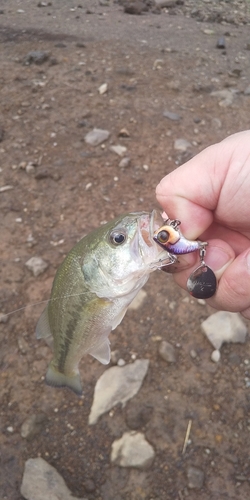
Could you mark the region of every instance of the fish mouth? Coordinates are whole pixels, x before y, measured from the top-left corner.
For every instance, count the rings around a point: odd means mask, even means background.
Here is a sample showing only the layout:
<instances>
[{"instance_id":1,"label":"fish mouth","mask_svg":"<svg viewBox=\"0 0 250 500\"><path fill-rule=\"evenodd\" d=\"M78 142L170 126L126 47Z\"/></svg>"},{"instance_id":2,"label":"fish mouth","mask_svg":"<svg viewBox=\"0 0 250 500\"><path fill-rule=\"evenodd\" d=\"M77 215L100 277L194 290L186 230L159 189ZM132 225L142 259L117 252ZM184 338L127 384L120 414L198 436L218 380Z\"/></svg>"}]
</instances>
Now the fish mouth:
<instances>
[{"instance_id":1,"label":"fish mouth","mask_svg":"<svg viewBox=\"0 0 250 500\"><path fill-rule=\"evenodd\" d=\"M153 261L150 263L150 267L155 268L160 268L176 261L176 257L172 255L164 248L162 249L154 240L154 235L157 230L164 224L164 220L161 214L158 210L153 210L152 213L145 214L141 217L140 217L138 225L139 233L140 249L143 254L145 249L149 252Z\"/></svg>"},{"instance_id":2,"label":"fish mouth","mask_svg":"<svg viewBox=\"0 0 250 500\"><path fill-rule=\"evenodd\" d=\"M144 242L148 247L152 247L156 245L155 244L153 237L154 237L155 230L156 231L163 225L164 221L159 211L155 210L154 209L150 215L150 213L144 214L140 217L139 222L139 230Z\"/></svg>"}]
</instances>

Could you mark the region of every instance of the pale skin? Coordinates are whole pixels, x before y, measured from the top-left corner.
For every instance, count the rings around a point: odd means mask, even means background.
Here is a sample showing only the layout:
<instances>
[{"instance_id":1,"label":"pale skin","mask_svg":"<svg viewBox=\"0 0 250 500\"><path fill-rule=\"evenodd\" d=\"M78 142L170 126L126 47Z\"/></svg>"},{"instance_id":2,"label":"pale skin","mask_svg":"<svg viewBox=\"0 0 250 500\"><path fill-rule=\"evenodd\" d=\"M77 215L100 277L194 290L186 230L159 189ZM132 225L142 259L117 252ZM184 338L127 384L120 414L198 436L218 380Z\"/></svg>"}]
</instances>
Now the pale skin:
<instances>
[{"instance_id":1,"label":"pale skin","mask_svg":"<svg viewBox=\"0 0 250 500\"><path fill-rule=\"evenodd\" d=\"M206 301L216 309L238 312L250 320L250 130L231 135L221 142L207 148L189 161L163 178L156 189L157 199L170 219L180 219L182 232L188 239L198 239L209 242L205 259L206 264L212 268L218 280L218 288L216 294ZM199 264L199 256L196 252L180 258L180 263L174 275L175 281L182 287L186 289L186 283L190 274Z\"/></svg>"}]
</instances>

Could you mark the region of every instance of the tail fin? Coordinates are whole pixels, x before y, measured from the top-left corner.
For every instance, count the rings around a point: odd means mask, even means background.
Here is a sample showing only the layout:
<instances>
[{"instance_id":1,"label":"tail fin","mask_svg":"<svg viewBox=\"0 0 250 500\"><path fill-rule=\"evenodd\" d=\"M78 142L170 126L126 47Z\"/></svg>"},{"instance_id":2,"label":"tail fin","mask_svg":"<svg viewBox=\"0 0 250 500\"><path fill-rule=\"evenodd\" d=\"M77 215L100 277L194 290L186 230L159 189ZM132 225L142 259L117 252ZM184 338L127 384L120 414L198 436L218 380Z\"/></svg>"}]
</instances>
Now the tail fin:
<instances>
[{"instance_id":1,"label":"tail fin","mask_svg":"<svg viewBox=\"0 0 250 500\"><path fill-rule=\"evenodd\" d=\"M54 387L67 387L77 394L78 395L82 395L82 387L79 373L73 376L68 376L56 370L56 369L51 362L46 373L46 375L45 380L48 385Z\"/></svg>"}]
</instances>

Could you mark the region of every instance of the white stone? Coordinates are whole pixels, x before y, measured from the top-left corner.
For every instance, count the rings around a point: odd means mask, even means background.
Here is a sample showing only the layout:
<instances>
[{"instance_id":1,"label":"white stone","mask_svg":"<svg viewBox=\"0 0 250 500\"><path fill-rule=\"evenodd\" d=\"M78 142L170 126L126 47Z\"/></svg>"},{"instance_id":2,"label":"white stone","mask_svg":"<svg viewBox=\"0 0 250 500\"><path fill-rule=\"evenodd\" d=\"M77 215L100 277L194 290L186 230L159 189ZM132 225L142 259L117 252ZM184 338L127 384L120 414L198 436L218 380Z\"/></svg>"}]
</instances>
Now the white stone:
<instances>
[{"instance_id":1,"label":"white stone","mask_svg":"<svg viewBox=\"0 0 250 500\"><path fill-rule=\"evenodd\" d=\"M97 146L99 145L108 139L110 135L110 132L106 130L95 128L87 134L86 135L84 139L85 139L85 142L93 146Z\"/></svg>"},{"instance_id":2,"label":"white stone","mask_svg":"<svg viewBox=\"0 0 250 500\"><path fill-rule=\"evenodd\" d=\"M117 155L122 157L127 152L127 148L125 146L119 145L112 145L110 148L111 151L117 154Z\"/></svg>"},{"instance_id":3,"label":"white stone","mask_svg":"<svg viewBox=\"0 0 250 500\"><path fill-rule=\"evenodd\" d=\"M143 433L133 431L125 432L121 438L114 441L112 445L111 458L111 462L122 467L132 467L136 468L143 469L150 467L153 461L155 454L153 447L147 442L145 438Z\"/></svg>"},{"instance_id":4,"label":"white stone","mask_svg":"<svg viewBox=\"0 0 250 500\"><path fill-rule=\"evenodd\" d=\"M109 84L105 83L101 85L98 89L99 94L102 95L106 93L108 89L108 85Z\"/></svg>"},{"instance_id":5,"label":"white stone","mask_svg":"<svg viewBox=\"0 0 250 500\"><path fill-rule=\"evenodd\" d=\"M35 168L34 165L33 165L29 163L30 164L26 165L25 169L27 174L30 174L35 172Z\"/></svg>"},{"instance_id":6,"label":"white stone","mask_svg":"<svg viewBox=\"0 0 250 500\"><path fill-rule=\"evenodd\" d=\"M73 496L66 485L64 480L56 470L56 469L49 464L44 459L40 458L28 459L25 464L25 468L21 488L21 495L27 500L77 500L77 498ZM81 500L87 500L86 498Z\"/></svg>"},{"instance_id":7,"label":"white stone","mask_svg":"<svg viewBox=\"0 0 250 500\"><path fill-rule=\"evenodd\" d=\"M224 311L218 311L210 316L204 321L202 322L201 327L206 336L211 343L215 349L219 350L223 343L244 343L246 339L247 329L246 325L241 318L240 314Z\"/></svg>"},{"instance_id":8,"label":"white stone","mask_svg":"<svg viewBox=\"0 0 250 500\"><path fill-rule=\"evenodd\" d=\"M177 139L176 139L174 143L174 149L178 151L185 152L192 147L192 145L188 140L181 138Z\"/></svg>"},{"instance_id":9,"label":"white stone","mask_svg":"<svg viewBox=\"0 0 250 500\"><path fill-rule=\"evenodd\" d=\"M136 395L140 388L148 370L149 364L149 360L144 359L140 360L136 360L134 363L126 365L122 367L115 366L110 368L103 373L96 383L94 394L94 398L88 422L91 425L95 424L100 416L108 411L120 402L125 407L126 402Z\"/></svg>"},{"instance_id":10,"label":"white stone","mask_svg":"<svg viewBox=\"0 0 250 500\"><path fill-rule=\"evenodd\" d=\"M126 363L124 359L123 358L119 358L117 362L117 366L121 367L124 366L125 366Z\"/></svg>"},{"instance_id":11,"label":"white stone","mask_svg":"<svg viewBox=\"0 0 250 500\"><path fill-rule=\"evenodd\" d=\"M120 168L124 168L128 167L131 161L132 160L128 157L124 157L120 162L119 165Z\"/></svg>"},{"instance_id":12,"label":"white stone","mask_svg":"<svg viewBox=\"0 0 250 500\"><path fill-rule=\"evenodd\" d=\"M142 305L147 296L147 294L145 290L141 289L131 303L128 308L128 310L135 310L139 309Z\"/></svg>"},{"instance_id":13,"label":"white stone","mask_svg":"<svg viewBox=\"0 0 250 500\"><path fill-rule=\"evenodd\" d=\"M197 303L200 305L205 306L206 305L206 301L203 299L197 299Z\"/></svg>"},{"instance_id":14,"label":"white stone","mask_svg":"<svg viewBox=\"0 0 250 500\"><path fill-rule=\"evenodd\" d=\"M211 360L216 363L220 361L221 356L220 351L216 349L216 350L213 351L211 355Z\"/></svg>"},{"instance_id":15,"label":"white stone","mask_svg":"<svg viewBox=\"0 0 250 500\"><path fill-rule=\"evenodd\" d=\"M231 91L227 89L222 89L224 90L220 90L212 92L211 95L213 97L217 97L221 99L222 99L219 103L220 106L225 107L229 106L233 103L234 97L234 93Z\"/></svg>"},{"instance_id":16,"label":"white stone","mask_svg":"<svg viewBox=\"0 0 250 500\"><path fill-rule=\"evenodd\" d=\"M44 272L48 267L48 263L45 262L42 258L38 257L31 257L25 264L25 265L33 274L36 277Z\"/></svg>"}]
</instances>

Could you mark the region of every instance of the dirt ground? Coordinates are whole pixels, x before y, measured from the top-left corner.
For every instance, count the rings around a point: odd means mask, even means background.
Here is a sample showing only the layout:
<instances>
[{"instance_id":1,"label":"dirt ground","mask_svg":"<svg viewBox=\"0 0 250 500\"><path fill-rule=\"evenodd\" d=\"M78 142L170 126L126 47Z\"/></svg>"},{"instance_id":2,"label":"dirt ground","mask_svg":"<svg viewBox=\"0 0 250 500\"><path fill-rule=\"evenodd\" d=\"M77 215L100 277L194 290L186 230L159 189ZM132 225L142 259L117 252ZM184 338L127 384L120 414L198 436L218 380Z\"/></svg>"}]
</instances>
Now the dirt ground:
<instances>
[{"instance_id":1,"label":"dirt ground","mask_svg":"<svg viewBox=\"0 0 250 500\"><path fill-rule=\"evenodd\" d=\"M1 93L0 112L0 187L11 186L9 190L0 190L1 232L1 269L0 312L7 313L48 298L55 271L65 255L81 236L123 212L149 210L156 207L155 186L164 175L208 145L250 126L250 60L250 2L172 1L173 6L155 13L151 7L140 15L124 14L122 2L80 1L75 3L64 0L37 3L26 0L1 0L0 21L1 59L0 82ZM246 382L249 376L250 344L223 346L221 363L213 364L210 359L212 348L202 334L200 324L213 310L206 305L199 304L174 285L171 276L156 271L146 286L147 298L137 311L129 311L122 323L111 335L112 350L117 349L124 360L130 363L132 354L150 360L149 372L138 395L124 408L117 407L91 427L87 424L96 381L106 368L89 356L82 360L81 373L84 389L83 397L79 398L66 390L47 387L43 379L52 353L43 341L37 341L34 334L35 325L44 305L29 307L9 316L7 323L0 323L0 406L1 424L0 447L0 498L4 500L21 500L20 488L25 460L40 456L57 468L74 495L94 500L191 500L248 499L250 488L250 394ZM110 464L111 443L129 428L131 412L138 415L144 407L151 407L147 421L139 422L139 428L157 452L150 470L123 469ZM40 433L28 441L20 436L21 425L29 415L45 413L46 421ZM84 135L94 127L110 130L110 138L103 146L91 147L84 142ZM177 362L169 366L158 354L159 338L166 339L176 347ZM188 488L187 470L190 465L200 468L205 474L204 486L198 491ZM35 278L24 263L33 256L40 256L50 265L44 273ZM126 168L118 167L121 159L109 149L112 144L126 146L131 162ZM35 50L48 52L48 59L41 64L32 63L26 55ZM174 140L182 137L190 141L191 148L183 153L174 149ZM191 441L183 455L182 449L189 419L192 420ZM163 116L164 110L180 114L180 120L173 121ZM226 89L233 98L228 100L210 93ZM225 40L225 48L220 49L215 46L222 35ZM97 89L106 82L109 87L102 96ZM126 128L129 137L119 137L119 131ZM189 353L192 349L198 354L194 359Z\"/></svg>"}]
</instances>

